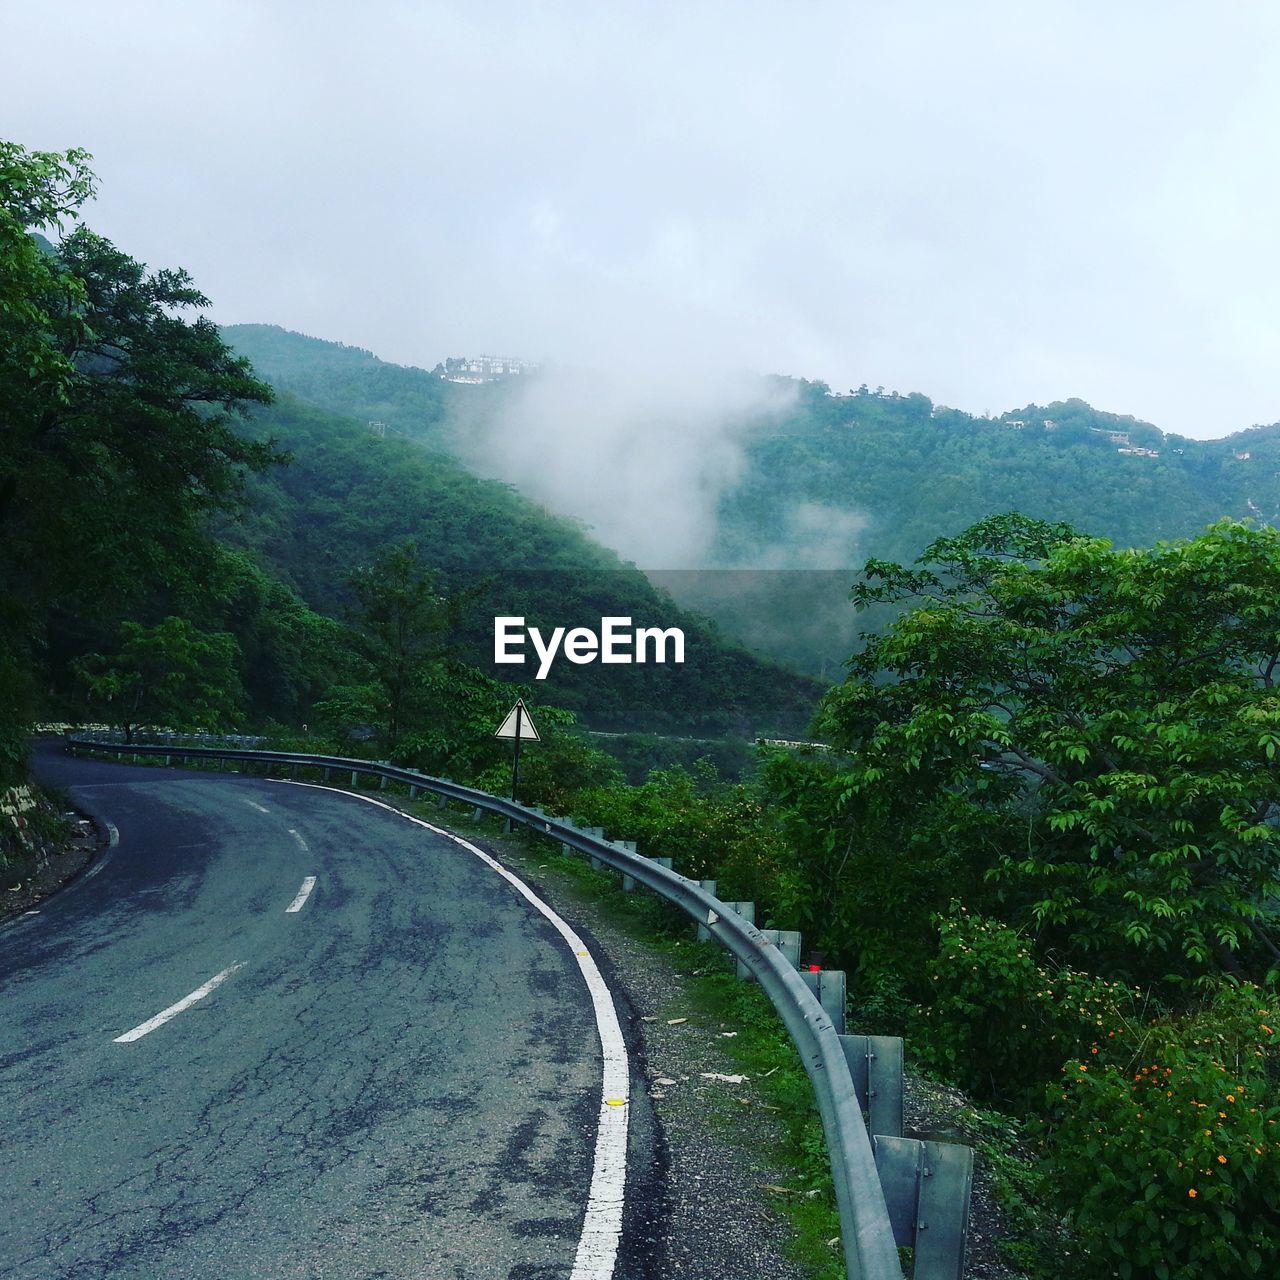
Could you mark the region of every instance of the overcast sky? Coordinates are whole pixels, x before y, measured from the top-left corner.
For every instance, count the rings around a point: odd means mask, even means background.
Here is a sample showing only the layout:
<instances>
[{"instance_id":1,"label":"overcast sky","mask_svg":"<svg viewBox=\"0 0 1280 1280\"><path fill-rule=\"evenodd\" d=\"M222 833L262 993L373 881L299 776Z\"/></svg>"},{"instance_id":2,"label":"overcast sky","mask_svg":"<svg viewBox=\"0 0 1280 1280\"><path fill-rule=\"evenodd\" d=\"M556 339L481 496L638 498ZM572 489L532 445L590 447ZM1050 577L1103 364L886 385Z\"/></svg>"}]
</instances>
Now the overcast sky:
<instances>
[{"instance_id":1,"label":"overcast sky","mask_svg":"<svg viewBox=\"0 0 1280 1280\"><path fill-rule=\"evenodd\" d=\"M928 393L934 400L982 414L1073 395L1189 435L1212 436L1280 417L1280 162L1280 6L1270 3L1068 0L1064 3L896 2L464 3L41 3L0 0L7 53L0 81L0 135L37 149L89 148L102 186L88 222L146 263L187 267L223 322L268 322L371 349L383 358L430 367L447 355L493 352L566 362L746 369Z\"/></svg>"}]
</instances>

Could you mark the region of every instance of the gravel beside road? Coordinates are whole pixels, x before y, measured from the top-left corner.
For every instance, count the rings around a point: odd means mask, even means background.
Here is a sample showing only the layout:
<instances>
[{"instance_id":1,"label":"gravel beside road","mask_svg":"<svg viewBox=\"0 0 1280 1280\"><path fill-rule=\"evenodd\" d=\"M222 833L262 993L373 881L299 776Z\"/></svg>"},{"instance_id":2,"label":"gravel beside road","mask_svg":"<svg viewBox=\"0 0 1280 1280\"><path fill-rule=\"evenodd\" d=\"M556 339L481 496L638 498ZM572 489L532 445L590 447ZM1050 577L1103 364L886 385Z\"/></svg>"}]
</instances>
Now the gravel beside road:
<instances>
[{"instance_id":1,"label":"gravel beside road","mask_svg":"<svg viewBox=\"0 0 1280 1280\"><path fill-rule=\"evenodd\" d=\"M568 876L514 838L467 835L539 889L573 926L599 943L598 958L610 967L615 993L621 993L631 1007L618 1011L628 1024L634 1049L638 1051L660 1127L657 1156L665 1165L667 1191L661 1202L640 1206L641 1222L632 1222L632 1239L641 1238L650 1257L643 1275L664 1280L716 1280L744 1276L805 1280L812 1273L786 1258L786 1247L792 1236L789 1224L769 1203L767 1187L786 1175L769 1157L780 1145L777 1120L760 1106L752 1082L735 1083L705 1078L703 1073L733 1076L742 1071L725 1052L727 1027L700 1017L686 989L689 975L613 922L605 909Z\"/></svg>"}]
</instances>

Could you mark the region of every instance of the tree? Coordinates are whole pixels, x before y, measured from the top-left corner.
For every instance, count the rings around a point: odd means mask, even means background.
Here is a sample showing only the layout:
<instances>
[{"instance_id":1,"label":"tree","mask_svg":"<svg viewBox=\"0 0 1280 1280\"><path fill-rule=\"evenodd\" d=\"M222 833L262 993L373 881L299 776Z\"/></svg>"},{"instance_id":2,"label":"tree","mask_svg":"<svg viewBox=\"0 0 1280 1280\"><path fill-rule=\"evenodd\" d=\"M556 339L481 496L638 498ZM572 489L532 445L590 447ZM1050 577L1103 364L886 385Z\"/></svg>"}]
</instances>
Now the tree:
<instances>
[{"instance_id":1,"label":"tree","mask_svg":"<svg viewBox=\"0 0 1280 1280\"><path fill-rule=\"evenodd\" d=\"M1134 975L1261 974L1280 963L1280 771L1280 695L1274 683L1280 659L1280 532L1224 521L1191 540L1124 552L1065 527L1010 514L981 521L959 536L934 542L913 568L871 560L853 597L860 607L914 605L879 636L867 636L846 680L825 699L818 719L837 747L853 754L838 783L844 822L863 836L931 826L942 840L971 841L979 828L990 855L986 873L1009 914L1073 956L1091 953L1101 970Z\"/></svg>"},{"instance_id":2,"label":"tree","mask_svg":"<svg viewBox=\"0 0 1280 1280\"><path fill-rule=\"evenodd\" d=\"M242 702L237 670L238 646L229 633L202 633L183 618L170 617L151 629L130 621L121 624L117 651L112 655L90 654L76 662L76 670L93 703L103 710L108 721L121 727L128 742L143 726L200 729L227 728Z\"/></svg>"},{"instance_id":3,"label":"tree","mask_svg":"<svg viewBox=\"0 0 1280 1280\"><path fill-rule=\"evenodd\" d=\"M36 234L73 219L95 186L85 151L34 152L0 141L0 544L0 765L17 758L24 720L34 709L35 678L48 612L53 606L119 612L157 588L196 578L208 557L207 516L235 506L242 475L281 460L270 442L248 442L233 429L232 417L248 404L270 402L271 390L221 340L215 327L202 317L188 323L181 314L208 305L183 271L150 271L83 226L75 229L55 248Z\"/></svg>"},{"instance_id":4,"label":"tree","mask_svg":"<svg viewBox=\"0 0 1280 1280\"><path fill-rule=\"evenodd\" d=\"M31 373L3 411L0 451L0 534L14 554L6 557L3 586L32 600L100 598L104 591L129 597L141 587L183 576L193 548L204 543L207 514L235 505L243 469L260 469L281 460L269 443L245 440L231 428L231 415L247 404L269 402L271 390L222 342L215 327L203 316L188 324L176 312L209 305L182 271L150 272L102 238L80 227L62 241L39 305L41 334L27 334L28 345L39 352Z\"/></svg>"},{"instance_id":5,"label":"tree","mask_svg":"<svg viewBox=\"0 0 1280 1280\"><path fill-rule=\"evenodd\" d=\"M354 618L359 650L372 669L373 677L384 696L383 717L388 745L393 748L399 743L421 686L424 670L430 661L441 656L451 620L448 601L436 591L435 574L422 568L415 543L409 541L383 551L371 565L357 571L349 581L357 602Z\"/></svg>"},{"instance_id":6,"label":"tree","mask_svg":"<svg viewBox=\"0 0 1280 1280\"><path fill-rule=\"evenodd\" d=\"M75 218L77 208L93 194L94 182L88 167L89 153L76 149L66 153L30 152L15 144L0 139L0 382L6 393L0 412L6 421L28 391L35 389L54 394L73 372L69 361L47 340L54 324L52 311L76 305L82 300L76 282L64 276L42 241L32 233L38 228L53 229L65 218Z\"/></svg>"}]
</instances>

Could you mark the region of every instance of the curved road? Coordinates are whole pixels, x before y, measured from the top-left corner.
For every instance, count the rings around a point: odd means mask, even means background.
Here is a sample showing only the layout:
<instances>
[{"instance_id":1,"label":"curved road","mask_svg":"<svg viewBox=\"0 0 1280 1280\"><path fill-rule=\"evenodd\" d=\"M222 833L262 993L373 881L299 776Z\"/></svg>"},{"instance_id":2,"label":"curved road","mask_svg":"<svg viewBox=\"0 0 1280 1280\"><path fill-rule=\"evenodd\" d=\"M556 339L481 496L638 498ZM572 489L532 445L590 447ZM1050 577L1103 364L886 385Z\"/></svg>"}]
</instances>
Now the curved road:
<instances>
[{"instance_id":1,"label":"curved road","mask_svg":"<svg viewBox=\"0 0 1280 1280\"><path fill-rule=\"evenodd\" d=\"M283 783L65 759L47 752L39 760L41 776L68 788L77 804L118 828L119 838L91 873L0 932L0 1188L0 1276L44 1280L430 1277L523 1280L571 1276L587 1207L602 1100L602 1042L579 961L554 926L494 870L458 844L355 797ZM623 1253L616 1278L639 1274Z\"/></svg>"}]
</instances>

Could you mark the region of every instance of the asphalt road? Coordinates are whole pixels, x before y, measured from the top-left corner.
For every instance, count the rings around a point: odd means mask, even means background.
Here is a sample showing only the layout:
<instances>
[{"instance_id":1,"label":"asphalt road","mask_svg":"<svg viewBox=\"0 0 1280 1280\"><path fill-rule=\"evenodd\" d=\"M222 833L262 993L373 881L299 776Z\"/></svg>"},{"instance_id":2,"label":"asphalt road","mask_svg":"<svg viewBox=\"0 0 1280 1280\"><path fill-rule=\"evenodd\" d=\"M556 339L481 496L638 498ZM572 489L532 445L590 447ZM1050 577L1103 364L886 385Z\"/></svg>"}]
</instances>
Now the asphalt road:
<instances>
[{"instance_id":1,"label":"asphalt road","mask_svg":"<svg viewBox=\"0 0 1280 1280\"><path fill-rule=\"evenodd\" d=\"M351 796L253 779L65 759L45 752L37 764L44 779L66 787L77 804L118 828L119 840L92 872L0 932L0 1276L25 1280L438 1278L529 1280L570 1276L587 1203L601 1102L602 1044L578 962L554 927L488 866L456 844Z\"/></svg>"}]
</instances>

